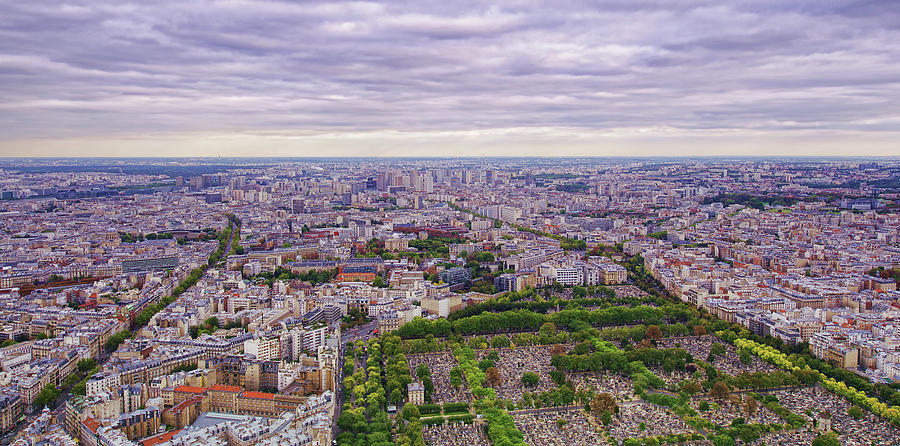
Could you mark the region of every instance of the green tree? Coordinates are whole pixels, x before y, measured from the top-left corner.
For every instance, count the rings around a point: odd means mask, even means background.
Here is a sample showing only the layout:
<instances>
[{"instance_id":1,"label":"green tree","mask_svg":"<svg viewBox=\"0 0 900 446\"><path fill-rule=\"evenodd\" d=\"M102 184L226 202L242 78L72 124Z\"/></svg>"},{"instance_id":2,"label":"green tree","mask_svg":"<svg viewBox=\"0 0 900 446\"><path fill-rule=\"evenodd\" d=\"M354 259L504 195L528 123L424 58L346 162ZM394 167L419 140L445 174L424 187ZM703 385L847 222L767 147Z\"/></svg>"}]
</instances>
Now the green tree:
<instances>
[{"instance_id":1,"label":"green tree","mask_svg":"<svg viewBox=\"0 0 900 446\"><path fill-rule=\"evenodd\" d=\"M417 421L420 417L420 413L418 408L414 404L410 403L406 403L403 407L401 412L401 416L404 420L411 421Z\"/></svg>"},{"instance_id":2,"label":"green tree","mask_svg":"<svg viewBox=\"0 0 900 446\"><path fill-rule=\"evenodd\" d=\"M539 335L544 336L553 336L557 334L557 328L554 323L549 322L545 322L547 323L542 324L539 330Z\"/></svg>"},{"instance_id":3,"label":"green tree","mask_svg":"<svg viewBox=\"0 0 900 446\"><path fill-rule=\"evenodd\" d=\"M727 435L717 435L712 438L712 442L714 446L735 446L735 440L731 437Z\"/></svg>"},{"instance_id":4,"label":"green tree","mask_svg":"<svg viewBox=\"0 0 900 446\"><path fill-rule=\"evenodd\" d=\"M86 380L82 380L72 387L72 388L71 392L74 394L84 396L86 395Z\"/></svg>"},{"instance_id":5,"label":"green tree","mask_svg":"<svg viewBox=\"0 0 900 446\"><path fill-rule=\"evenodd\" d=\"M96 367L96 360L88 358L90 359L84 359L80 360L77 364L77 368L79 372L83 374L87 372Z\"/></svg>"},{"instance_id":6,"label":"green tree","mask_svg":"<svg viewBox=\"0 0 900 446\"><path fill-rule=\"evenodd\" d=\"M491 347L496 348L506 348L510 347L511 343L508 336L504 335L498 335L491 338Z\"/></svg>"},{"instance_id":7,"label":"green tree","mask_svg":"<svg viewBox=\"0 0 900 446\"><path fill-rule=\"evenodd\" d=\"M488 252L480 252L475 255L475 260L479 262L480 263L489 263L494 261L494 256L492 253Z\"/></svg>"},{"instance_id":8,"label":"green tree","mask_svg":"<svg viewBox=\"0 0 900 446\"><path fill-rule=\"evenodd\" d=\"M426 376L422 378L422 382L424 389L425 396L426 400L431 401L431 397L434 391L434 385L431 376Z\"/></svg>"},{"instance_id":9,"label":"green tree","mask_svg":"<svg viewBox=\"0 0 900 446\"><path fill-rule=\"evenodd\" d=\"M79 378L77 374L71 374L67 376L66 376L63 382L63 387L66 388L70 388L77 384L79 380Z\"/></svg>"},{"instance_id":10,"label":"green tree","mask_svg":"<svg viewBox=\"0 0 900 446\"><path fill-rule=\"evenodd\" d=\"M840 446L841 444L840 440L832 433L818 435L812 442L812 446Z\"/></svg>"},{"instance_id":11,"label":"green tree","mask_svg":"<svg viewBox=\"0 0 900 446\"><path fill-rule=\"evenodd\" d=\"M46 406L51 407L55 401L60 397L60 391L52 384L47 384L38 394L33 401L33 407L36 409L40 409Z\"/></svg>"},{"instance_id":12,"label":"green tree","mask_svg":"<svg viewBox=\"0 0 900 446\"><path fill-rule=\"evenodd\" d=\"M105 344L105 349L109 352L115 351L121 343L130 338L134 335L128 330L122 330L109 338Z\"/></svg>"},{"instance_id":13,"label":"green tree","mask_svg":"<svg viewBox=\"0 0 900 446\"><path fill-rule=\"evenodd\" d=\"M740 362L746 365L749 365L752 361L752 354L749 350L743 349L742 348L739 352L739 358Z\"/></svg>"},{"instance_id":14,"label":"green tree","mask_svg":"<svg viewBox=\"0 0 900 446\"><path fill-rule=\"evenodd\" d=\"M352 411L345 411L338 417L337 424L342 430L349 431L355 431L355 427L360 420L356 413Z\"/></svg>"},{"instance_id":15,"label":"green tree","mask_svg":"<svg viewBox=\"0 0 900 446\"><path fill-rule=\"evenodd\" d=\"M390 397L390 401L395 404L400 404L403 400L403 394L398 388L394 388L391 392Z\"/></svg>"},{"instance_id":16,"label":"green tree","mask_svg":"<svg viewBox=\"0 0 900 446\"><path fill-rule=\"evenodd\" d=\"M694 395L702 390L702 386L695 381L691 381L685 380L682 384L681 390L686 393L690 395Z\"/></svg>"},{"instance_id":17,"label":"green tree","mask_svg":"<svg viewBox=\"0 0 900 446\"><path fill-rule=\"evenodd\" d=\"M530 392L523 392L522 397L522 403L524 407L528 408L533 407L533 400Z\"/></svg>"},{"instance_id":18,"label":"green tree","mask_svg":"<svg viewBox=\"0 0 900 446\"><path fill-rule=\"evenodd\" d=\"M538 385L540 381L540 377L536 373L530 372L525 372L522 376L521 380L522 384L528 387L534 387Z\"/></svg>"}]
</instances>

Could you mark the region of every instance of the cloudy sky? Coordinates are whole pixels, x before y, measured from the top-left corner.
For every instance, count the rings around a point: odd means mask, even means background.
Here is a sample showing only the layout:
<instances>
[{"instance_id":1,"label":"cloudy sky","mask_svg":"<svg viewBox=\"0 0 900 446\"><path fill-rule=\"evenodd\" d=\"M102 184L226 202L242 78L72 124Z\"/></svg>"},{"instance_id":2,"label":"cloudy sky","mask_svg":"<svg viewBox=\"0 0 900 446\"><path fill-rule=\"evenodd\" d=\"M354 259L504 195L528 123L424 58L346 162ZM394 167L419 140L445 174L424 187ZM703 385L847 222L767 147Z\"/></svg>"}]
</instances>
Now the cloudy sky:
<instances>
[{"instance_id":1,"label":"cloudy sky","mask_svg":"<svg viewBox=\"0 0 900 446\"><path fill-rule=\"evenodd\" d=\"M417 0L374 2L307 1L105 0L59 2L48 0L0 0L0 156L241 156L668 155L900 155L900 8L896 1L783 0L745 1L702 0L524 1Z\"/></svg>"}]
</instances>

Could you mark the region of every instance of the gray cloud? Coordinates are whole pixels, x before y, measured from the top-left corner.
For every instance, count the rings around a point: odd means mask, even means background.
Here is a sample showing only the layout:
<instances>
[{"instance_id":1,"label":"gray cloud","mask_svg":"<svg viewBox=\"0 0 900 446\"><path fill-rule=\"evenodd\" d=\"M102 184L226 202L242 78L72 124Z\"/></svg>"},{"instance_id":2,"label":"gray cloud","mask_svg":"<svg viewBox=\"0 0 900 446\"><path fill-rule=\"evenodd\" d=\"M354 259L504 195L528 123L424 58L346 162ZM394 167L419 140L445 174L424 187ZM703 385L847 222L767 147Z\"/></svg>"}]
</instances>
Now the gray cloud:
<instances>
[{"instance_id":1,"label":"gray cloud","mask_svg":"<svg viewBox=\"0 0 900 446\"><path fill-rule=\"evenodd\" d=\"M0 139L92 137L175 132L362 131L439 132L531 127L568 128L586 132L664 128L680 132L733 131L785 133L806 132L900 132L900 13L888 2L757 1L735 2L651 0L595 2L569 0L484 2L476 1L299 2L222 0L133 2L118 0L71 2L40 0L32 2L6 1L0 23Z\"/></svg>"}]
</instances>

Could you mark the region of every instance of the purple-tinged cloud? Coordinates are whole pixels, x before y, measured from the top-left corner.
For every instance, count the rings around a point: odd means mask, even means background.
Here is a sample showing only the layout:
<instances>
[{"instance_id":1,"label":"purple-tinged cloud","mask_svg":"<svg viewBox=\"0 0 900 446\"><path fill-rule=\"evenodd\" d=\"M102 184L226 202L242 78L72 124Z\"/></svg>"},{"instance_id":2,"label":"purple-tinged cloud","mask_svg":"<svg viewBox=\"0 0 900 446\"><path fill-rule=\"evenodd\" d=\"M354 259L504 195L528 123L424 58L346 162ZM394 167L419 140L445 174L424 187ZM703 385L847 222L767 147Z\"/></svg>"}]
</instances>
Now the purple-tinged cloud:
<instances>
[{"instance_id":1,"label":"purple-tinged cloud","mask_svg":"<svg viewBox=\"0 0 900 446\"><path fill-rule=\"evenodd\" d=\"M0 139L92 137L181 132L460 132L512 128L565 128L594 132L618 129L672 128L679 132L734 131L786 134L801 132L900 133L900 10L890 2L755 1L739 2L649 0L589 1L387 1L383 2L115 1L66 2L37 0L5 3L0 25Z\"/></svg>"}]
</instances>

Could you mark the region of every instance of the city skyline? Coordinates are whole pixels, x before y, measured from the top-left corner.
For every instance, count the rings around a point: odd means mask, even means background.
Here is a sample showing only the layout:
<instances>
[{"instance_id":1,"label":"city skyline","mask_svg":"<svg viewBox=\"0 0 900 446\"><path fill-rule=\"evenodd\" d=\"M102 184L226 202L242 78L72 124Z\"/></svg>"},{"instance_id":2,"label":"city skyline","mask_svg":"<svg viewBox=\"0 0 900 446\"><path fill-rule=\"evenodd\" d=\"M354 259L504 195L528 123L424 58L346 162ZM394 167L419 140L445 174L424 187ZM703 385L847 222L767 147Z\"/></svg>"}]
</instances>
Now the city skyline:
<instances>
[{"instance_id":1,"label":"city skyline","mask_svg":"<svg viewBox=\"0 0 900 446\"><path fill-rule=\"evenodd\" d=\"M0 445L213 446L376 446L713 445L896 445L900 433L900 158L685 158L493 158L0 158Z\"/></svg>"},{"instance_id":2,"label":"city skyline","mask_svg":"<svg viewBox=\"0 0 900 446\"><path fill-rule=\"evenodd\" d=\"M884 2L733 2L726 5L703 1L669 2L506 2L488 7L479 3L319 2L234 2L156 3L92 2L90 6L18 3L10 5L0 28L4 36L0 50L0 156L300 156L304 157L507 156L795 156L900 155L896 142L900 127L896 10Z\"/></svg>"}]
</instances>

